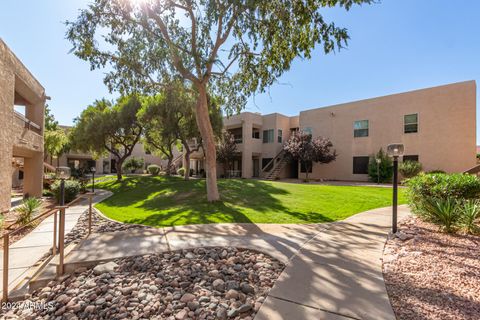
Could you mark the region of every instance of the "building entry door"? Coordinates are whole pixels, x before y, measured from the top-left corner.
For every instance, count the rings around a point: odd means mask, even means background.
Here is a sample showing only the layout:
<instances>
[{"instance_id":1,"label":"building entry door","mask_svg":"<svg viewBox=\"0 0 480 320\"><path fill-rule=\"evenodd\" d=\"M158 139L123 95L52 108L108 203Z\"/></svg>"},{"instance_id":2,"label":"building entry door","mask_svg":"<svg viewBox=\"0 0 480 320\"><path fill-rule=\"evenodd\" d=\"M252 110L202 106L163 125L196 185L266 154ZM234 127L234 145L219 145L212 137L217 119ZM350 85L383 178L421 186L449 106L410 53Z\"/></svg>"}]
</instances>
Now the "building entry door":
<instances>
[{"instance_id":1,"label":"building entry door","mask_svg":"<svg viewBox=\"0 0 480 320\"><path fill-rule=\"evenodd\" d=\"M255 159L253 159L253 177L259 177L259 172L260 168L259 167L259 159L257 158Z\"/></svg>"}]
</instances>

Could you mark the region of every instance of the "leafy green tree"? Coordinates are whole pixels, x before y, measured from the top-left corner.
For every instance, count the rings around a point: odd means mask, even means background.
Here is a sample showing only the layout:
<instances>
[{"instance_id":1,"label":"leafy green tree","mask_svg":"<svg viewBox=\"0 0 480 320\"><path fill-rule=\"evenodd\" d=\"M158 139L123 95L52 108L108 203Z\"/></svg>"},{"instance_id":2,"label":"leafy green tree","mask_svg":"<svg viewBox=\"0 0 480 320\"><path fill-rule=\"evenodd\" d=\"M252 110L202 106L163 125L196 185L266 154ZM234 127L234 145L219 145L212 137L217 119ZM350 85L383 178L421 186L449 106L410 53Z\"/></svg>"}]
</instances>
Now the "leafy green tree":
<instances>
[{"instance_id":1,"label":"leafy green tree","mask_svg":"<svg viewBox=\"0 0 480 320\"><path fill-rule=\"evenodd\" d=\"M129 92L138 90L154 92L164 84L165 79L179 77L192 83L197 93L195 109L196 120L203 140L206 159L207 197L209 201L220 200L216 178L216 157L214 133L209 117L208 98L209 90L225 99L228 112L239 111L244 107L248 96L258 92L263 92L288 70L296 57L310 59L316 45L321 45L326 54L345 46L349 37L346 29L326 21L321 12L326 7L341 7L348 10L355 4L370 3L374 0L316 0L294 1L287 0L261 1L151 0L147 1L93 0L87 9L81 10L75 22L67 22L67 38L72 42L74 54L90 63L92 69L110 67L104 81L111 90L118 89L122 92Z\"/></svg>"},{"instance_id":2,"label":"leafy green tree","mask_svg":"<svg viewBox=\"0 0 480 320\"><path fill-rule=\"evenodd\" d=\"M52 164L53 157L57 157L57 168L59 165L59 159L64 153L68 152L70 144L69 138L66 132L62 128L51 130L45 130L44 135L44 149L45 153L44 158L45 161L49 155L50 157L50 164Z\"/></svg>"},{"instance_id":3,"label":"leafy green tree","mask_svg":"<svg viewBox=\"0 0 480 320\"><path fill-rule=\"evenodd\" d=\"M195 91L179 81L175 81L161 89L159 94L152 98L146 98L144 105L139 115L145 127L145 134L146 145L158 150L161 145L164 149L160 150L165 155L167 159L173 158L169 146L161 144L171 143L174 140L179 142L185 159L185 165L184 176L185 180L189 180L190 164L190 156L193 152L198 151L203 147L201 136L198 129L195 116L195 103L196 105ZM210 121L216 136L220 135L221 129L223 124L221 110L219 106L219 99L208 97L209 107Z\"/></svg>"},{"instance_id":4,"label":"leafy green tree","mask_svg":"<svg viewBox=\"0 0 480 320\"><path fill-rule=\"evenodd\" d=\"M50 108L49 107L47 103L45 106L45 114L44 119L45 125L44 123L45 131L52 131L58 129L58 121L56 121L54 116L51 112Z\"/></svg>"},{"instance_id":5,"label":"leafy green tree","mask_svg":"<svg viewBox=\"0 0 480 320\"><path fill-rule=\"evenodd\" d=\"M54 115L52 114L48 105L45 106L44 143L44 161L47 161L49 155L50 157L50 165L53 161L53 157L57 157L57 166L59 166L59 159L62 154L68 152L69 146L69 138L66 132L58 126L58 121L56 121Z\"/></svg>"},{"instance_id":6,"label":"leafy green tree","mask_svg":"<svg viewBox=\"0 0 480 320\"><path fill-rule=\"evenodd\" d=\"M75 124L71 131L72 143L72 149L86 152L90 152L96 155L101 155L109 152L115 156L117 163L117 180L122 180L122 167L123 163L131 154L135 145L140 139L143 129L137 118L137 113L141 107L140 99L135 95L130 95L118 99L115 104L104 99L95 101L92 105L88 106L75 121Z\"/></svg>"},{"instance_id":7,"label":"leafy green tree","mask_svg":"<svg viewBox=\"0 0 480 320\"><path fill-rule=\"evenodd\" d=\"M377 182L377 181L382 183L391 181L393 174L393 164L392 160L382 148L374 155L370 157L368 168L368 173L369 177L372 182ZM378 174L377 171L377 159L381 160L378 166Z\"/></svg>"},{"instance_id":8,"label":"leafy green tree","mask_svg":"<svg viewBox=\"0 0 480 320\"><path fill-rule=\"evenodd\" d=\"M146 149L147 149L167 160L167 167L165 172L169 176L174 170L172 162L174 157L174 147L176 149L177 135L172 128L175 120L172 115L166 107L165 98L163 95L159 94L151 97L144 97L141 110L138 113L138 117L144 128L143 143Z\"/></svg>"}]
</instances>

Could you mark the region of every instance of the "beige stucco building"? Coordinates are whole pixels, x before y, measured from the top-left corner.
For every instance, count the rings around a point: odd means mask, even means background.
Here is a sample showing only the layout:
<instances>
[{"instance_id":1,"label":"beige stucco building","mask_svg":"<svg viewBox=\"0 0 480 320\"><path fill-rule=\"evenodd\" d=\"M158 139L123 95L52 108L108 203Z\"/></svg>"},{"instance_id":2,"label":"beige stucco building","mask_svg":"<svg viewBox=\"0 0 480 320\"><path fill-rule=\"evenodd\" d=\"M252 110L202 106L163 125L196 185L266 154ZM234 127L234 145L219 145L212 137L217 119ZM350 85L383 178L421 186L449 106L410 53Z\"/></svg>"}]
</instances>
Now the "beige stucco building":
<instances>
[{"instance_id":1,"label":"beige stucco building","mask_svg":"<svg viewBox=\"0 0 480 320\"><path fill-rule=\"evenodd\" d=\"M441 86L303 111L297 116L288 117L277 113L266 115L247 112L224 119L224 127L234 135L237 142L238 157L233 163L227 175L248 178L252 177L271 178L301 178L305 176L304 168L295 162L288 162L283 158L282 147L293 131L302 130L311 133L314 137L321 136L331 140L338 154L337 160L329 164L313 164L312 172L309 177L315 179L358 181L368 181L367 169L369 159L382 148L386 150L387 145L393 143L403 143L405 147L405 154L402 160L416 160L421 162L425 171L438 170L449 172L463 172L476 165L476 85L475 80ZM201 153L192 158L192 168L203 167ZM225 174L220 164L217 170L219 175Z\"/></svg>"},{"instance_id":2,"label":"beige stucco building","mask_svg":"<svg viewBox=\"0 0 480 320\"><path fill-rule=\"evenodd\" d=\"M311 130L312 136L324 136L330 139L338 153L337 161L324 165L314 165L311 176L317 178L343 180L367 180L366 165L367 159L381 148L385 149L389 143L403 143L405 147L404 159L418 160L422 164L425 171L438 170L449 172L462 172L476 165L476 81L463 82L359 101L300 112L300 129Z\"/></svg>"},{"instance_id":3,"label":"beige stucco building","mask_svg":"<svg viewBox=\"0 0 480 320\"><path fill-rule=\"evenodd\" d=\"M22 165L23 179L23 191L25 196L42 196L43 170L43 141L44 119L44 108L46 99L45 90L42 86L0 38L0 143L1 147L0 158L0 204L0 212L8 211L10 207L10 191L12 187L13 174ZM25 112L17 112L16 108L23 110Z\"/></svg>"}]
</instances>

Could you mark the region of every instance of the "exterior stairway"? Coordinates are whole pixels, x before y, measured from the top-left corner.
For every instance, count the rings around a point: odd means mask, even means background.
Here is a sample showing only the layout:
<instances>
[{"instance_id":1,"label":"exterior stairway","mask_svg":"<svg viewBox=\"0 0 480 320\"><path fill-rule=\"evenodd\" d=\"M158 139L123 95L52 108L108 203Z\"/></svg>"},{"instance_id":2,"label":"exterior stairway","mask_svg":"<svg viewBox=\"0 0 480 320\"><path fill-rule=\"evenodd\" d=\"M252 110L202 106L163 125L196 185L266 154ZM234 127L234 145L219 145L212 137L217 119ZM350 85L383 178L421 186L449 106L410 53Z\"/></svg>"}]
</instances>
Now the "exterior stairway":
<instances>
[{"instance_id":1,"label":"exterior stairway","mask_svg":"<svg viewBox=\"0 0 480 320\"><path fill-rule=\"evenodd\" d=\"M174 171L175 173L177 169L178 168L182 166L183 158L184 157L183 152L173 159L171 165Z\"/></svg>"},{"instance_id":2,"label":"exterior stairway","mask_svg":"<svg viewBox=\"0 0 480 320\"><path fill-rule=\"evenodd\" d=\"M471 174L479 176L480 174L480 164L479 164L463 172L467 174Z\"/></svg>"},{"instance_id":3,"label":"exterior stairway","mask_svg":"<svg viewBox=\"0 0 480 320\"><path fill-rule=\"evenodd\" d=\"M261 177L267 180L277 180L283 168L288 164L288 160L285 155L285 152L282 150L279 154L268 163L262 170Z\"/></svg>"}]
</instances>

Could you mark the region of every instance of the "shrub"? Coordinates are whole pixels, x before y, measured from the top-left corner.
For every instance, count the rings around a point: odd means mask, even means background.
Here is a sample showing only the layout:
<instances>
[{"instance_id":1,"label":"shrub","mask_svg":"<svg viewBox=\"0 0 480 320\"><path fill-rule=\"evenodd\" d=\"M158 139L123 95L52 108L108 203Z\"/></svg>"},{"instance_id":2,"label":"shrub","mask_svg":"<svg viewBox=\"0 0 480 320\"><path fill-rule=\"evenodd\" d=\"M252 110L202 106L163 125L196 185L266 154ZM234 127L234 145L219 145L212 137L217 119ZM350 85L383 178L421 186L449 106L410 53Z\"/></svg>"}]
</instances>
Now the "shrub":
<instances>
[{"instance_id":1,"label":"shrub","mask_svg":"<svg viewBox=\"0 0 480 320\"><path fill-rule=\"evenodd\" d=\"M407 185L409 188L409 196L412 206L428 198L439 198L443 199L451 197L457 200L466 199L472 199L480 196L480 179L473 175L463 174L447 174L440 173L436 174L420 174L408 180Z\"/></svg>"},{"instance_id":2,"label":"shrub","mask_svg":"<svg viewBox=\"0 0 480 320\"><path fill-rule=\"evenodd\" d=\"M41 200L34 197L29 197L31 198L24 199L22 203L16 210L17 214L18 212L18 217L16 222L22 226L26 225L32 220L32 216L38 209L41 206L42 202Z\"/></svg>"},{"instance_id":3,"label":"shrub","mask_svg":"<svg viewBox=\"0 0 480 320\"><path fill-rule=\"evenodd\" d=\"M147 171L152 175L158 175L160 171L160 167L157 165L152 164L147 167Z\"/></svg>"},{"instance_id":4,"label":"shrub","mask_svg":"<svg viewBox=\"0 0 480 320\"><path fill-rule=\"evenodd\" d=\"M65 203L68 203L74 200L80 191L81 189L81 185L78 181L72 180L65 180ZM56 180L51 186L51 190L54 194L58 204L60 200L60 180Z\"/></svg>"},{"instance_id":5,"label":"shrub","mask_svg":"<svg viewBox=\"0 0 480 320\"><path fill-rule=\"evenodd\" d=\"M442 170L438 169L434 169L436 170L431 170L425 173L430 174L436 174L441 173L445 174L446 172Z\"/></svg>"},{"instance_id":6,"label":"shrub","mask_svg":"<svg viewBox=\"0 0 480 320\"><path fill-rule=\"evenodd\" d=\"M480 196L480 180L476 176L464 174L445 174L441 173L433 174L425 174L421 173L407 181L409 203L413 213L429 221L442 225L447 232L452 232L455 225L462 224L464 229L468 225L467 229L473 230L474 221L478 215L473 213L474 208L470 208L471 204L465 204ZM457 206L454 213L450 207Z\"/></svg>"},{"instance_id":7,"label":"shrub","mask_svg":"<svg viewBox=\"0 0 480 320\"><path fill-rule=\"evenodd\" d=\"M476 224L476 220L480 218L480 203L478 200L474 200L466 200L461 203L459 203L458 208L460 215L459 220L459 224L462 229L467 233L474 234L478 233L480 230L479 226Z\"/></svg>"},{"instance_id":8,"label":"shrub","mask_svg":"<svg viewBox=\"0 0 480 320\"><path fill-rule=\"evenodd\" d=\"M393 175L393 166L392 159L384 152L382 148L374 156L370 157L368 168L368 173L369 177L372 182L387 182L391 180ZM378 166L378 174L377 171L377 164L376 159L380 159L380 163Z\"/></svg>"},{"instance_id":9,"label":"shrub","mask_svg":"<svg viewBox=\"0 0 480 320\"><path fill-rule=\"evenodd\" d=\"M411 178L417 175L421 172L422 168L422 166L420 162L414 161L405 161L399 164L399 171L401 175L405 178Z\"/></svg>"},{"instance_id":10,"label":"shrub","mask_svg":"<svg viewBox=\"0 0 480 320\"><path fill-rule=\"evenodd\" d=\"M457 223L459 219L459 211L458 207L457 202L453 197L443 198L429 198L424 204L426 212L430 221L442 226L446 232L450 233L454 231L454 228Z\"/></svg>"},{"instance_id":11,"label":"shrub","mask_svg":"<svg viewBox=\"0 0 480 320\"><path fill-rule=\"evenodd\" d=\"M177 170L177 174L181 176L184 176L185 172L185 168L180 168Z\"/></svg>"},{"instance_id":12,"label":"shrub","mask_svg":"<svg viewBox=\"0 0 480 320\"><path fill-rule=\"evenodd\" d=\"M144 167L144 159L142 158L130 157L124 162L122 166L123 170L133 173L138 170Z\"/></svg>"}]
</instances>

